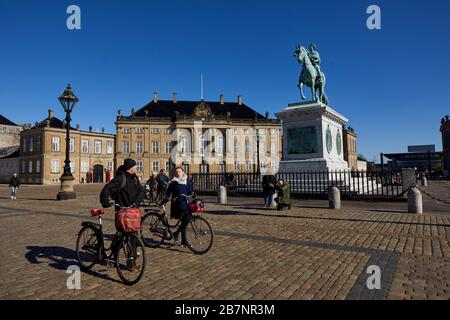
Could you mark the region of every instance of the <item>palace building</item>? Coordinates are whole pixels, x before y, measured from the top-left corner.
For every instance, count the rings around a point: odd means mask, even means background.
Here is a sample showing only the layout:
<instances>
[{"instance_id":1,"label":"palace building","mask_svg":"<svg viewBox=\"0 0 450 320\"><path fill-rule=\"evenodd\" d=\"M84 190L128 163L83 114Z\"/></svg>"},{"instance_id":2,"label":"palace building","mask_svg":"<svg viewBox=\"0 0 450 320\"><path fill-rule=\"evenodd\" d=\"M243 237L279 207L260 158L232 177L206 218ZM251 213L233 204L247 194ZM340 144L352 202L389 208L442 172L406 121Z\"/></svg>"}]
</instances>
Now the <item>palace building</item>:
<instances>
[{"instance_id":1,"label":"palace building","mask_svg":"<svg viewBox=\"0 0 450 320\"><path fill-rule=\"evenodd\" d=\"M131 157L137 161L140 179L147 179L153 173L157 173L161 168L170 171L176 166L181 166L188 172L193 173L254 172L258 169L258 159L261 172L265 169L276 170L281 156L281 124L279 120L270 119L267 112L265 117L243 103L241 95L236 102L225 102L222 94L219 101L178 101L174 92L172 100L160 100L155 92L152 101L136 111L132 108L131 115L124 116L119 109L116 121L116 166L120 165L126 157Z\"/></svg>"},{"instance_id":2,"label":"palace building","mask_svg":"<svg viewBox=\"0 0 450 320\"><path fill-rule=\"evenodd\" d=\"M40 184L59 184L61 174L63 173L66 149L66 131L64 122L54 116L53 111L49 110L48 117L44 120L29 129L21 131L20 138L19 177L23 183ZM106 182L111 179L114 171L114 157L115 135L102 132L92 132L92 128L88 131L81 131L78 126L70 129L70 156L72 173L76 182Z\"/></svg>"}]
</instances>

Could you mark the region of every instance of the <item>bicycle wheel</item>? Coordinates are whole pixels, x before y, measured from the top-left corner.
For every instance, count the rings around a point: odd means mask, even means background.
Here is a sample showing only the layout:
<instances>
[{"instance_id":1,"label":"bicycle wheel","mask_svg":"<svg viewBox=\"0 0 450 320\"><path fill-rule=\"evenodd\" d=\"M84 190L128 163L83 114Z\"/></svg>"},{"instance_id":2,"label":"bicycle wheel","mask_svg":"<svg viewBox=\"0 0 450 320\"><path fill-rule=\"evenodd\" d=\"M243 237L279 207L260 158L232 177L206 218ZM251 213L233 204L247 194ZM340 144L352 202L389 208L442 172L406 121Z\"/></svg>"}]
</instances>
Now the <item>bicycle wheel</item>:
<instances>
[{"instance_id":1,"label":"bicycle wheel","mask_svg":"<svg viewBox=\"0 0 450 320\"><path fill-rule=\"evenodd\" d=\"M157 247L161 245L164 241L167 229L160 217L159 214L151 211L144 215L141 221L141 238L145 246L152 247Z\"/></svg>"},{"instance_id":2,"label":"bicycle wheel","mask_svg":"<svg viewBox=\"0 0 450 320\"><path fill-rule=\"evenodd\" d=\"M133 233L122 235L119 242L116 253L116 269L121 280L128 285L132 285L136 283L141 279L146 267L146 257L144 245L137 235Z\"/></svg>"},{"instance_id":3,"label":"bicycle wheel","mask_svg":"<svg viewBox=\"0 0 450 320\"><path fill-rule=\"evenodd\" d=\"M99 256L100 245L98 237L97 230L90 226L84 226L80 231L77 238L76 250L76 254L79 265L84 269L87 270L91 269L97 261Z\"/></svg>"},{"instance_id":4,"label":"bicycle wheel","mask_svg":"<svg viewBox=\"0 0 450 320\"><path fill-rule=\"evenodd\" d=\"M191 220L184 230L186 239L188 243L190 250L197 254L203 254L207 252L211 248L213 241L213 231L209 223L203 218L199 216L193 216Z\"/></svg>"}]
</instances>

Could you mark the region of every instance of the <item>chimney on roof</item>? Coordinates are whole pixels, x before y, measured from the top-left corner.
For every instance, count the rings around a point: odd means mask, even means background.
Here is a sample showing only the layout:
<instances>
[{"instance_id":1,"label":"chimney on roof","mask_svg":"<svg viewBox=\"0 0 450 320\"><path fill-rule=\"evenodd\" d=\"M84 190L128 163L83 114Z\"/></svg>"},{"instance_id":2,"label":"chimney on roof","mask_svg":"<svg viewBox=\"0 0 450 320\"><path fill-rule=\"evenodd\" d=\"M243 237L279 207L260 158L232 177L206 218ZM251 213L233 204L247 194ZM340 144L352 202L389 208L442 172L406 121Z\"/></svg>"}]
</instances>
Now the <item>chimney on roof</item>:
<instances>
[{"instance_id":1,"label":"chimney on roof","mask_svg":"<svg viewBox=\"0 0 450 320\"><path fill-rule=\"evenodd\" d=\"M153 102L156 103L157 103L158 99L158 93L157 92L153 92Z\"/></svg>"},{"instance_id":2,"label":"chimney on roof","mask_svg":"<svg viewBox=\"0 0 450 320\"><path fill-rule=\"evenodd\" d=\"M177 103L177 97L176 92L173 92L173 103Z\"/></svg>"},{"instance_id":3,"label":"chimney on roof","mask_svg":"<svg viewBox=\"0 0 450 320\"><path fill-rule=\"evenodd\" d=\"M224 103L224 96L222 93L220 96L220 104L223 105Z\"/></svg>"},{"instance_id":4,"label":"chimney on roof","mask_svg":"<svg viewBox=\"0 0 450 320\"><path fill-rule=\"evenodd\" d=\"M54 117L54 111L50 109L48 111L48 119L50 119Z\"/></svg>"},{"instance_id":5,"label":"chimney on roof","mask_svg":"<svg viewBox=\"0 0 450 320\"><path fill-rule=\"evenodd\" d=\"M79 124L75 124L77 125L75 126L78 131L80 129L80 125Z\"/></svg>"},{"instance_id":6,"label":"chimney on roof","mask_svg":"<svg viewBox=\"0 0 450 320\"><path fill-rule=\"evenodd\" d=\"M240 95L238 95L238 104L241 105L242 105L242 96Z\"/></svg>"}]
</instances>

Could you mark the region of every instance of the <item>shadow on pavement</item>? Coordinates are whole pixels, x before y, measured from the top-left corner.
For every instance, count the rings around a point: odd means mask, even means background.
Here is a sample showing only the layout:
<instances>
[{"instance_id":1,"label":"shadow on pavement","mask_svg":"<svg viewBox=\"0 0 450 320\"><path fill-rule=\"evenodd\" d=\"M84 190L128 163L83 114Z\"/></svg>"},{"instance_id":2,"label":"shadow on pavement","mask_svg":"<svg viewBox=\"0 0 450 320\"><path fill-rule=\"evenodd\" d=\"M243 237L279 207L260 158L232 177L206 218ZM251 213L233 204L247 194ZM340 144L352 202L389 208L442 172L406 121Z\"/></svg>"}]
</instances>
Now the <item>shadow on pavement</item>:
<instances>
[{"instance_id":1,"label":"shadow on pavement","mask_svg":"<svg viewBox=\"0 0 450 320\"><path fill-rule=\"evenodd\" d=\"M76 253L74 250L62 247L56 246L28 246L27 249L29 250L25 255L26 258L30 263L35 264L47 263L50 266L56 269L61 270L67 270L68 267L72 265L79 265L76 257ZM123 283L119 281L110 277L110 276L91 270L82 270L86 273L92 276L115 282Z\"/></svg>"}]
</instances>

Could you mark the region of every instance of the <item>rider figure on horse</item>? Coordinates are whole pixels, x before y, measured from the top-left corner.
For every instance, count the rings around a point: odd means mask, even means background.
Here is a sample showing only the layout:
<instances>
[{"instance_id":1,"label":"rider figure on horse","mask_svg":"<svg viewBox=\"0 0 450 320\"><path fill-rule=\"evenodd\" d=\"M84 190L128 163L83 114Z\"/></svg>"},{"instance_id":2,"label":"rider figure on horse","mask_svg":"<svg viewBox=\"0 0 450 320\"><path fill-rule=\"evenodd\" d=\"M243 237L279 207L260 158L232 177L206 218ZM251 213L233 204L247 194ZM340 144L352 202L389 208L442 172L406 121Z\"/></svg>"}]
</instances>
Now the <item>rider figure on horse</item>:
<instances>
[{"instance_id":1,"label":"rider figure on horse","mask_svg":"<svg viewBox=\"0 0 450 320\"><path fill-rule=\"evenodd\" d=\"M317 71L318 79L319 82L323 81L322 80L322 73L320 68L320 64L321 60L318 51L316 51L316 47L315 44L310 44L310 51L308 54L311 62Z\"/></svg>"}]
</instances>

